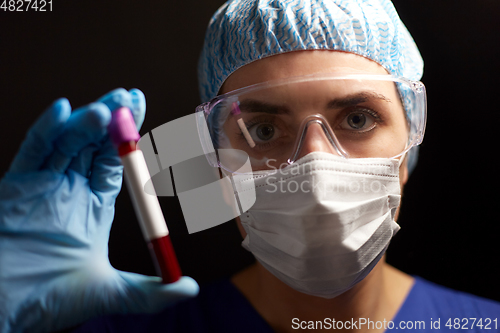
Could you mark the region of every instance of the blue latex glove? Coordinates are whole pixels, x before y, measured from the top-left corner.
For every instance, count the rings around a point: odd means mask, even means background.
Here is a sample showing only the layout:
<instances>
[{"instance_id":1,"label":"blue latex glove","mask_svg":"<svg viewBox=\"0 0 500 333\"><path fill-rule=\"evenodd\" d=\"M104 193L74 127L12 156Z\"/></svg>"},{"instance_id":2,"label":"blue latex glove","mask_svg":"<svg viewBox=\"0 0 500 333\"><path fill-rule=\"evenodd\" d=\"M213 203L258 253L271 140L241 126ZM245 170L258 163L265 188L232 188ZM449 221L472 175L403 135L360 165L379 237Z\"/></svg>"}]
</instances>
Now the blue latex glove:
<instances>
[{"instance_id":1,"label":"blue latex glove","mask_svg":"<svg viewBox=\"0 0 500 333\"><path fill-rule=\"evenodd\" d=\"M111 118L111 111L124 105L131 109L138 128L142 123L145 113L145 96L138 90L117 89L93 103L72 112L69 102L65 99L60 99L53 103L31 128L9 170L0 183L0 332L38 332L51 331L73 326L95 316L114 313L156 312L175 301L196 295L199 287L192 278L185 277L173 284L163 285L160 278L119 271L111 266L108 259L108 238L114 214L114 204L122 183L122 165L115 149L107 136L107 126Z\"/></svg>"}]
</instances>

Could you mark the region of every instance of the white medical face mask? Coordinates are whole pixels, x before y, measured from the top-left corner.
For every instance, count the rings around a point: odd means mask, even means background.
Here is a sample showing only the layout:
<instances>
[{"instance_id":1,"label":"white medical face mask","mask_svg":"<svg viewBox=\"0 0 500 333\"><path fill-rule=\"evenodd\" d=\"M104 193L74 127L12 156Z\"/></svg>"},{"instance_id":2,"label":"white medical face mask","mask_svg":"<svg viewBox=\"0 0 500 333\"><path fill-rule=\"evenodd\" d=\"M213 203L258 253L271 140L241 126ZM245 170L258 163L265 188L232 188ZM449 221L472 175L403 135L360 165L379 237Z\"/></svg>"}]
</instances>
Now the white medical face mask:
<instances>
[{"instance_id":1,"label":"white medical face mask","mask_svg":"<svg viewBox=\"0 0 500 333\"><path fill-rule=\"evenodd\" d=\"M253 173L257 199L252 208L240 217L247 235L242 244L266 269L295 290L311 295L327 298L332 298L345 292L366 277L384 254L392 237L401 228L393 219L400 201L399 160L378 158L348 159L322 152L313 152L298 160L294 164L273 172L259 171ZM234 177L237 188L246 188L245 182L251 181L248 176L239 175Z\"/></svg>"}]
</instances>

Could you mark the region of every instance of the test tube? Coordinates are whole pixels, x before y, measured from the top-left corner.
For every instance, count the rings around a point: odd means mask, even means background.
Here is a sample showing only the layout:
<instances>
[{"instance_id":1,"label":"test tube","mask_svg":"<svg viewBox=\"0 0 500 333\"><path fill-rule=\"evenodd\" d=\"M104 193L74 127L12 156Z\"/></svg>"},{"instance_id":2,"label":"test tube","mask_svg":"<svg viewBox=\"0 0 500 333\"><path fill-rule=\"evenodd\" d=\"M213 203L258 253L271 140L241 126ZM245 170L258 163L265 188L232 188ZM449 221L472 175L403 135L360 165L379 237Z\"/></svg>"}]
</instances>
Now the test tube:
<instances>
[{"instance_id":1,"label":"test tube","mask_svg":"<svg viewBox=\"0 0 500 333\"><path fill-rule=\"evenodd\" d=\"M158 199L156 195L148 194L144 191L144 184L151 178L142 152L138 147L137 143L141 137L138 132L130 110L125 107L121 107L113 112L111 121L108 128L112 142L116 146L124 168L125 181L130 194L133 205L140 224L143 235L147 243L157 271L162 278L162 283L171 283L179 280L182 274L170 239L169 232Z\"/></svg>"},{"instance_id":2,"label":"test tube","mask_svg":"<svg viewBox=\"0 0 500 333\"><path fill-rule=\"evenodd\" d=\"M232 104L232 108L231 113L236 117L237 121L237 123L245 138L248 144L251 148L254 148L256 144L255 143L247 129L245 124L242 118L241 117L241 110L240 110L238 102L233 102Z\"/></svg>"}]
</instances>

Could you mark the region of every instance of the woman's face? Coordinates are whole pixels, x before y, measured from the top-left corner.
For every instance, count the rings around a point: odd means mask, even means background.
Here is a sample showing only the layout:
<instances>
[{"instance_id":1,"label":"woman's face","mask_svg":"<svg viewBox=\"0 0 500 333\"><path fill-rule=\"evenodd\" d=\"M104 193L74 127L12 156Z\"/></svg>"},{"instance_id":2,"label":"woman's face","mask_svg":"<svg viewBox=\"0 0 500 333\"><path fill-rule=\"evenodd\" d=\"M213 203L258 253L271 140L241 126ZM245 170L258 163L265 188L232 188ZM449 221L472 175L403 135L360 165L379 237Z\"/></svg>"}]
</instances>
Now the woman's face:
<instances>
[{"instance_id":1,"label":"woman's face","mask_svg":"<svg viewBox=\"0 0 500 333\"><path fill-rule=\"evenodd\" d=\"M330 127L341 148L354 158L373 157L382 157L389 158L397 155L403 151L408 139L408 128L404 110L395 84L391 81L367 80L349 79L351 80L321 80L275 86L261 90L238 94L238 103L241 109L241 117L248 130L248 134L245 138L231 114L220 125L222 136L218 139L220 148L231 148L245 151L251 159L253 171L270 168L269 161L275 161L273 167L283 166L292 155L297 159L313 151L321 151L335 154L339 152L327 138L320 125L310 125L305 132L301 130L304 120L319 114ZM229 76L222 87L220 93L225 93L255 84L312 74L337 73L388 75L387 71L380 65L368 59L351 53L334 51L299 51L277 55L259 60L242 67ZM300 136L305 139L299 150L295 144ZM247 138L249 134L253 139L252 146Z\"/></svg>"},{"instance_id":2,"label":"woman's face","mask_svg":"<svg viewBox=\"0 0 500 333\"><path fill-rule=\"evenodd\" d=\"M323 73L348 73L388 75L387 71L377 63L368 59L351 53L335 51L298 51L278 55L258 60L240 68L228 77L220 90L221 94L251 85L268 81L290 77ZM307 134L299 158L313 151L320 151L331 152L331 148L324 138L324 133L318 128L308 129ZM384 94L391 99L393 108L397 111L397 116L401 129L405 131L405 113L395 86L392 82L390 87L386 86ZM400 183L402 189L408 178L407 167L404 162L400 168ZM306 96L303 91L297 91L297 96ZM245 237L245 233L239 224L241 234ZM394 147L395 151L402 147Z\"/></svg>"}]
</instances>

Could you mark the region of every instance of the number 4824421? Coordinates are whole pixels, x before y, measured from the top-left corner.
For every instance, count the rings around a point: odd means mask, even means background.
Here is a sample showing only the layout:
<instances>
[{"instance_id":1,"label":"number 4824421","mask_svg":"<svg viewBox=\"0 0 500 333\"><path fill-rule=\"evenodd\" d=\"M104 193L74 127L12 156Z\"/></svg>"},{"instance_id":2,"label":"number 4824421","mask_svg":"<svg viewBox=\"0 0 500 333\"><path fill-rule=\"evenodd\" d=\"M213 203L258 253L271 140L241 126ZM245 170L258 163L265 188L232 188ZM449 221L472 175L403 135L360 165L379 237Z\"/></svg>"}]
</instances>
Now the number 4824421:
<instances>
[{"instance_id":1,"label":"number 4824421","mask_svg":"<svg viewBox=\"0 0 500 333\"><path fill-rule=\"evenodd\" d=\"M52 11L52 0L3 0L0 6L0 10L13 12L15 11L19 12L36 11Z\"/></svg>"}]
</instances>

